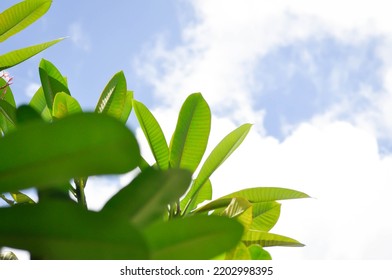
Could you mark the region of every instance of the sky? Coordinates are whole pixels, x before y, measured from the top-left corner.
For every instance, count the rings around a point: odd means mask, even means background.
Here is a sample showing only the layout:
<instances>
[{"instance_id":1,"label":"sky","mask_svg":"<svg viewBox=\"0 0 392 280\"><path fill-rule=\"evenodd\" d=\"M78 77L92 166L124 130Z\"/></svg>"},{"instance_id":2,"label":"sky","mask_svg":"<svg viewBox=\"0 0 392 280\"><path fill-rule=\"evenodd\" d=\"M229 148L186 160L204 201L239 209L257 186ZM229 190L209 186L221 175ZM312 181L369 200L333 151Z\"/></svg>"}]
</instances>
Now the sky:
<instances>
[{"instance_id":1,"label":"sky","mask_svg":"<svg viewBox=\"0 0 392 280\"><path fill-rule=\"evenodd\" d=\"M193 92L201 92L210 106L212 113L212 129L206 155L229 132L244 123L253 123L252 130L242 145L218 170L211 178L214 189L214 198L243 188L269 186L292 188L310 194L311 199L282 201L282 216L272 232L289 236L307 245L302 248L268 248L274 259L340 260L349 259L392 259L392 203L392 79L392 21L386 1L377 0L315 1L202 0L132 1L96 1L54 0L49 12L34 25L3 43L1 52L66 36L67 39L30 60L9 70L14 79L12 87L18 104L27 103L39 84L38 65L42 57L53 62L68 79L71 92L86 110L93 109L105 85L114 74L121 70L125 73L129 89L134 90L135 98L145 103L153 111L169 140L174 129L179 109L186 97ZM86 196L90 207L95 210L133 176L127 175L118 177L90 178ZM153 160L132 115L128 124L138 136L146 159ZM0 1L0 11L18 1Z\"/></svg>"}]
</instances>

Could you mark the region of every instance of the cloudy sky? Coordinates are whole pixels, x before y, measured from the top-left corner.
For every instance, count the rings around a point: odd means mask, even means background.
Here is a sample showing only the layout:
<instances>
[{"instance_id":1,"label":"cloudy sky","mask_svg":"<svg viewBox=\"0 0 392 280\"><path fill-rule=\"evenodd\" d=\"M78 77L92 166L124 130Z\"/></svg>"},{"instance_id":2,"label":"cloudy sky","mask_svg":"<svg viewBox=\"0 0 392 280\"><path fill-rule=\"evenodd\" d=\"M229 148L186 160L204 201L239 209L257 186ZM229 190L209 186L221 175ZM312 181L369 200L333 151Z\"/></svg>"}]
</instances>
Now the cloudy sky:
<instances>
[{"instance_id":1,"label":"cloudy sky","mask_svg":"<svg viewBox=\"0 0 392 280\"><path fill-rule=\"evenodd\" d=\"M27 62L9 70L15 81L12 87L19 105L28 101L39 83L38 66L41 57L50 60L68 77L71 92L87 110L94 108L102 89L113 75L120 70L125 71L129 89L135 90L135 96L151 108L170 138L181 104L190 93L201 92L211 107L213 120L208 152L231 130L243 123L254 123L252 131L242 145L212 178L215 198L242 188L261 186L278 186L296 189L308 193L312 199L283 202L281 218L273 232L293 237L306 244L305 248L270 248L274 259L392 259L392 112L392 19L386 1L379 0L367 1L315 1L299 0L266 1L254 0L230 1L216 0L148 1L58 0L53 2L49 12L33 26L2 44L1 52L65 36L69 38ZM91 179L88 196L91 207L98 208L128 177L115 178ZM19 1L0 1L1 10ZM129 125L141 136L132 115Z\"/></svg>"}]
</instances>

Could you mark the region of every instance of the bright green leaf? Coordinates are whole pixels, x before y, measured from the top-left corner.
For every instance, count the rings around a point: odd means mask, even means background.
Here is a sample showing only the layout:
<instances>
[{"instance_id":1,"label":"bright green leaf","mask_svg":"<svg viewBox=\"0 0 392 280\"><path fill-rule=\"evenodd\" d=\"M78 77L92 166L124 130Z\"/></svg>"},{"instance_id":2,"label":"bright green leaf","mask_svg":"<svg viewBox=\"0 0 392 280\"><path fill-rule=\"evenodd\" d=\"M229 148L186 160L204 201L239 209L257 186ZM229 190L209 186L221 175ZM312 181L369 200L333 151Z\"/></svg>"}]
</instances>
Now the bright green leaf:
<instances>
[{"instance_id":1,"label":"bright green leaf","mask_svg":"<svg viewBox=\"0 0 392 280\"><path fill-rule=\"evenodd\" d=\"M270 254L260 246L258 245L252 245L248 247L248 248L251 258L251 260L272 260L272 258Z\"/></svg>"},{"instance_id":2,"label":"bright green leaf","mask_svg":"<svg viewBox=\"0 0 392 280\"><path fill-rule=\"evenodd\" d=\"M57 202L41 202L33 205L21 205L17 207L0 208L0 214L2 221L0 225L0 246L7 246L30 251L31 255L36 258L47 259L71 259L75 260L90 259L148 259L148 250L142 235L132 225L125 221L116 219L102 213L90 212L73 203Z\"/></svg>"},{"instance_id":3,"label":"bright green leaf","mask_svg":"<svg viewBox=\"0 0 392 280\"><path fill-rule=\"evenodd\" d=\"M40 63L39 69L39 73L44 94L46 100L46 104L49 109L52 110L54 99L56 94L60 92L64 92L70 94L67 83L66 79L62 75L58 69L50 62L44 59L42 59Z\"/></svg>"},{"instance_id":4,"label":"bright green leaf","mask_svg":"<svg viewBox=\"0 0 392 280\"><path fill-rule=\"evenodd\" d=\"M235 248L227 253L225 257L226 260L250 260L251 258L250 251L249 253L248 247L246 247L244 243L240 242Z\"/></svg>"},{"instance_id":5,"label":"bright green leaf","mask_svg":"<svg viewBox=\"0 0 392 280\"><path fill-rule=\"evenodd\" d=\"M231 218L236 218L244 227L247 231L252 223L252 204L247 201L246 199L242 198L233 198L230 203L227 207L221 214L221 215L230 217Z\"/></svg>"},{"instance_id":6,"label":"bright green leaf","mask_svg":"<svg viewBox=\"0 0 392 280\"><path fill-rule=\"evenodd\" d=\"M187 204L189 203L188 207L189 211L191 211L196 208L199 204L207 200L211 200L212 196L212 185L210 180L207 180L197 193L198 194L194 195L194 191L193 184L191 188L187 193L186 195L181 201L181 209L185 209ZM192 201L191 200L192 197L194 197Z\"/></svg>"},{"instance_id":7,"label":"bright green leaf","mask_svg":"<svg viewBox=\"0 0 392 280\"><path fill-rule=\"evenodd\" d=\"M68 115L82 112L82 109L77 100L71 96L63 92L58 92L60 93L57 93L54 99L53 108L53 117L60 118L62 118Z\"/></svg>"},{"instance_id":8,"label":"bright green leaf","mask_svg":"<svg viewBox=\"0 0 392 280\"><path fill-rule=\"evenodd\" d=\"M272 229L274 227L278 220L280 216L281 205L277 202L275 206L274 204L270 209L266 209L266 211L253 218L253 223L252 221L251 229L262 231L268 231Z\"/></svg>"},{"instance_id":9,"label":"bright green leaf","mask_svg":"<svg viewBox=\"0 0 392 280\"><path fill-rule=\"evenodd\" d=\"M27 203L35 203L35 201L30 198L30 197L23 193L19 192L12 192L11 195L15 202L20 204Z\"/></svg>"},{"instance_id":10,"label":"bright green leaf","mask_svg":"<svg viewBox=\"0 0 392 280\"><path fill-rule=\"evenodd\" d=\"M217 216L207 216L199 215L181 219L174 219L167 222L156 223L148 227L144 232L145 237L150 247L152 259L190 260L191 259L207 260L212 258L235 247L241 239L243 233L243 229L242 225L233 219Z\"/></svg>"},{"instance_id":11,"label":"bright green leaf","mask_svg":"<svg viewBox=\"0 0 392 280\"><path fill-rule=\"evenodd\" d=\"M72 178L103 174L118 174L127 172L138 166L140 158L140 152L135 138L131 131L113 118L92 113L72 115L51 124L39 121L29 123L0 139L0 153L2 157L0 164L0 192L10 192L33 186L44 186L62 184Z\"/></svg>"},{"instance_id":12,"label":"bright green leaf","mask_svg":"<svg viewBox=\"0 0 392 280\"><path fill-rule=\"evenodd\" d=\"M298 247L303 247L304 245L299 242L298 241L288 237L280 235L262 231L252 230L248 230L244 235L242 239L243 242L248 246L255 244L257 244L263 247L277 246Z\"/></svg>"},{"instance_id":13,"label":"bright green leaf","mask_svg":"<svg viewBox=\"0 0 392 280\"><path fill-rule=\"evenodd\" d=\"M52 0L26 0L12 6L0 14L0 42L4 41L8 38L24 29L28 26L34 22L47 12L51 5Z\"/></svg>"},{"instance_id":14,"label":"bright green leaf","mask_svg":"<svg viewBox=\"0 0 392 280\"><path fill-rule=\"evenodd\" d=\"M305 198L309 198L309 196L302 192L290 189L285 188L271 187L258 187L254 188L250 188L241 190L227 195L221 198L238 197L242 197L248 199L251 203L258 202L264 202L280 200L293 199Z\"/></svg>"},{"instance_id":15,"label":"bright green leaf","mask_svg":"<svg viewBox=\"0 0 392 280\"><path fill-rule=\"evenodd\" d=\"M144 104L133 99L133 105L135 114L147 140L154 157L160 169L164 170L169 168L169 148L162 130L159 124L153 115Z\"/></svg>"},{"instance_id":16,"label":"bright green leaf","mask_svg":"<svg viewBox=\"0 0 392 280\"><path fill-rule=\"evenodd\" d=\"M127 186L122 189L108 201L101 211L111 213L117 218L123 218L130 221L135 225L144 227L157 219L162 217L167 210L167 205L176 201L184 194L191 181L191 174L187 170L175 169L170 169L165 171L150 169L141 173Z\"/></svg>"},{"instance_id":17,"label":"bright green leaf","mask_svg":"<svg viewBox=\"0 0 392 280\"><path fill-rule=\"evenodd\" d=\"M37 111L41 116L44 120L48 121L52 121L52 115L48 107L47 106L44 92L41 86L34 95L30 101L29 105Z\"/></svg>"},{"instance_id":18,"label":"bright green leaf","mask_svg":"<svg viewBox=\"0 0 392 280\"><path fill-rule=\"evenodd\" d=\"M193 174L199 164L205 152L209 136L211 125L211 114L209 106L200 93L193 93L185 101L180 111L175 131L172 137L170 148L170 167L178 167L190 170Z\"/></svg>"},{"instance_id":19,"label":"bright green leaf","mask_svg":"<svg viewBox=\"0 0 392 280\"><path fill-rule=\"evenodd\" d=\"M204 163L200 170L198 175L195 180L192 190L194 196L198 193L200 188L209 178L214 171L235 151L243 141L251 128L251 124L244 124L233 131L226 136L212 151ZM192 209L186 208L184 213L188 213ZM194 199L192 197L191 201Z\"/></svg>"},{"instance_id":20,"label":"bright green leaf","mask_svg":"<svg viewBox=\"0 0 392 280\"><path fill-rule=\"evenodd\" d=\"M4 100L0 100L0 130L4 132L6 134L9 130L14 128L16 124L16 111L15 107L10 104L6 101Z\"/></svg>"},{"instance_id":21,"label":"bright green leaf","mask_svg":"<svg viewBox=\"0 0 392 280\"><path fill-rule=\"evenodd\" d=\"M124 73L121 71L114 75L104 89L101 95L96 107L95 112L100 113L104 113L114 117L125 123L127 120L132 108L133 93L127 90L127 85Z\"/></svg>"},{"instance_id":22,"label":"bright green leaf","mask_svg":"<svg viewBox=\"0 0 392 280\"><path fill-rule=\"evenodd\" d=\"M35 45L20 49L12 51L2 55L0 55L0 71L7 69L16 65L28 59L41 52L59 42L63 40L65 38L61 38L47 42Z\"/></svg>"}]
</instances>

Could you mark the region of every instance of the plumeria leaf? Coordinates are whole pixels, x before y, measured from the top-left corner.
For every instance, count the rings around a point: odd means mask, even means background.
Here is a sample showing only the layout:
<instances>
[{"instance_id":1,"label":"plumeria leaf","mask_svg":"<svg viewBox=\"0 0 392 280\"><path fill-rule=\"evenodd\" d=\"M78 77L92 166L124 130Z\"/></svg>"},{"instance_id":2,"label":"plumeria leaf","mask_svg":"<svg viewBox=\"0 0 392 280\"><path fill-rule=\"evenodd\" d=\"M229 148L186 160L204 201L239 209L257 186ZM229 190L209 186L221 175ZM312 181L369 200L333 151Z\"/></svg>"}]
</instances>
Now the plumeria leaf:
<instances>
[{"instance_id":1,"label":"plumeria leaf","mask_svg":"<svg viewBox=\"0 0 392 280\"><path fill-rule=\"evenodd\" d=\"M34 22L46 13L50 7L52 2L51 0L26 0L12 6L0 14L0 42L4 41L11 36L21 31Z\"/></svg>"}]
</instances>

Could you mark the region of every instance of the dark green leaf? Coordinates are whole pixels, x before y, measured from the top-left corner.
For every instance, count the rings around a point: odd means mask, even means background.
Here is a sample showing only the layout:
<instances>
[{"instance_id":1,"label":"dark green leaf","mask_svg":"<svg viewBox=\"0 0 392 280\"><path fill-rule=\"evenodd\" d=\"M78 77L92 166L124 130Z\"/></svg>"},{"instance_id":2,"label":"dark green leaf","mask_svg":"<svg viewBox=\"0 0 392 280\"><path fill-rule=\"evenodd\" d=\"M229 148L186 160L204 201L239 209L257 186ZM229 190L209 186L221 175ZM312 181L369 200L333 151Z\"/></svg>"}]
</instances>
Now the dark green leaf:
<instances>
[{"instance_id":1,"label":"dark green leaf","mask_svg":"<svg viewBox=\"0 0 392 280\"><path fill-rule=\"evenodd\" d=\"M235 247L241 239L243 228L241 224L234 220L226 217L214 216L203 216L199 215L181 219L174 219L167 222L163 222L151 225L144 231L147 242L150 246L152 259L159 259L186 260L195 259L205 260L210 259L218 255Z\"/></svg>"},{"instance_id":2,"label":"dark green leaf","mask_svg":"<svg viewBox=\"0 0 392 280\"><path fill-rule=\"evenodd\" d=\"M124 218L132 221L133 224L144 227L157 219L162 217L167 210L167 205L176 201L185 193L191 181L191 174L187 170L175 169L171 169L165 171L150 169L144 171L140 174L127 186L122 189L107 202L102 211L114 214L116 218Z\"/></svg>"},{"instance_id":3,"label":"dark green leaf","mask_svg":"<svg viewBox=\"0 0 392 280\"><path fill-rule=\"evenodd\" d=\"M72 178L103 174L118 174L127 172L138 166L140 158L140 152L135 138L131 131L112 117L90 113L72 115L51 124L40 122L31 122L0 139L0 153L2 157L0 164L0 192L10 192L33 186L44 186L62 184Z\"/></svg>"},{"instance_id":4,"label":"dark green leaf","mask_svg":"<svg viewBox=\"0 0 392 280\"><path fill-rule=\"evenodd\" d=\"M87 259L148 259L148 250L146 244L141 234L130 224L125 221L114 219L110 216L99 213L87 211L73 203L56 202L46 203L41 202L34 205L22 205L14 207L0 208L0 215L2 219L0 226L0 246L7 246L30 251L31 255L36 258L49 259L72 259L76 260Z\"/></svg>"},{"instance_id":5,"label":"dark green leaf","mask_svg":"<svg viewBox=\"0 0 392 280\"><path fill-rule=\"evenodd\" d=\"M70 94L66 80L55 66L50 62L44 59L42 59L40 63L39 69L39 73L41 81L43 91L45 96L46 102L47 107L52 110L54 99L56 94L60 92L64 92Z\"/></svg>"},{"instance_id":6,"label":"dark green leaf","mask_svg":"<svg viewBox=\"0 0 392 280\"><path fill-rule=\"evenodd\" d=\"M208 105L200 93L194 93L187 98L182 107L178 118L177 125L170 144L170 166L184 168L189 170L193 173L199 164L204 154L207 144L209 136L211 124L211 113Z\"/></svg>"}]
</instances>

